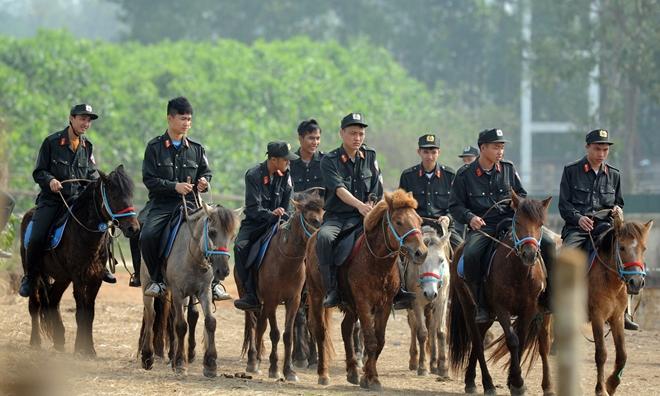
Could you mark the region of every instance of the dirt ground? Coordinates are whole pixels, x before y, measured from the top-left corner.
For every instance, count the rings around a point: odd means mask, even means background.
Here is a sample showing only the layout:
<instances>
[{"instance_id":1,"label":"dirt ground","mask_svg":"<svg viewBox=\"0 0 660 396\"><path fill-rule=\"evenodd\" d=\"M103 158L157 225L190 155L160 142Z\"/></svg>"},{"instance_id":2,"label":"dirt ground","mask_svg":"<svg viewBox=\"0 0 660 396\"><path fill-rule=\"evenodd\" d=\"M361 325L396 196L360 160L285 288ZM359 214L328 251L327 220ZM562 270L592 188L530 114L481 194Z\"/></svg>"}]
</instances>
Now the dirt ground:
<instances>
[{"instance_id":1,"label":"dirt ground","mask_svg":"<svg viewBox=\"0 0 660 396\"><path fill-rule=\"evenodd\" d=\"M136 356L142 308L140 290L127 287L127 273L118 273L118 285L103 285L97 302L94 335L98 357L94 359L76 359L71 354L75 331L74 305L71 291L66 292L62 307L67 334L66 353L56 353L47 341L40 352L29 347L30 321L27 309L27 301L11 291L5 275L0 287L0 394L64 394L97 395L102 394L125 395L160 394L164 395L269 394L337 394L370 393L346 382L343 360L343 350L339 330L339 313L333 321L333 339L337 355L331 364L331 386L317 386L316 370L298 369L299 383L286 383L267 378L267 358L262 365L263 373L251 379L224 378L221 374L233 374L245 371L245 361L239 357L242 338L243 316L230 302L219 303L215 315L218 320L216 340L219 356L219 378L207 379L202 376L202 365L199 359L191 363L187 376L176 376L164 362L157 362L151 371L143 371ZM385 348L380 358L378 367L385 394L434 395L463 393L462 373L453 375L450 381L438 382L434 376L420 377L408 369L409 332L404 312L390 318ZM627 333L628 362L618 394L629 395L647 395L660 394L660 332L656 329ZM584 355L581 360L582 386L586 395L593 392L595 377L595 366L593 362L593 345L584 340ZM541 394L541 373L539 361L526 379L529 394ZM501 367L490 367L500 394L506 394L506 374ZM608 371L612 368L613 350L610 336L608 342L609 358ZM201 356L201 326L198 326L198 356ZM228 284L228 289L236 296L233 284Z\"/></svg>"}]
</instances>

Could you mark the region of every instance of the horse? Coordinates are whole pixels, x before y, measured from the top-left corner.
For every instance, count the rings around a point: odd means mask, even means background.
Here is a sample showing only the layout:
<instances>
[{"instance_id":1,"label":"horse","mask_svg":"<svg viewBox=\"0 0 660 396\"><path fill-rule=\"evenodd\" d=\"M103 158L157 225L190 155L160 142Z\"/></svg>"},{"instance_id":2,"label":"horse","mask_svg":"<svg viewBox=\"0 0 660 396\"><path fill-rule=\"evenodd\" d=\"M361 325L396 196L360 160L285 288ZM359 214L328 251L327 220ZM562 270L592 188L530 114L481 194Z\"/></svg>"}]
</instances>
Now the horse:
<instances>
[{"instance_id":1,"label":"horse","mask_svg":"<svg viewBox=\"0 0 660 396\"><path fill-rule=\"evenodd\" d=\"M545 395L553 394L548 362L550 317L541 313L538 304L538 298L546 284L546 275L540 252L540 242L551 196L542 201L520 198L513 190L511 200L514 211L511 229L502 240L497 242L486 279L485 292L491 311L495 313L504 333L495 343L496 349L492 356L496 360L510 353L508 384L511 394L524 394L525 387L521 372L521 360L526 359L531 367L539 351L543 365L542 387ZM472 296L465 281L458 274L457 268L463 249L461 245L450 266L451 302L449 316L450 325L449 344L449 354L452 367L457 371L467 365L465 375L465 393L476 393L475 377L477 360L481 366L482 380L485 394L496 394L484 355L483 337L494 321L479 325L475 323L476 296ZM511 317L516 316L512 324Z\"/></svg>"},{"instance_id":2,"label":"horse","mask_svg":"<svg viewBox=\"0 0 660 396\"><path fill-rule=\"evenodd\" d=\"M428 248L428 253L426 259L421 266L406 266L404 273L408 290L417 294L411 309L407 310L408 323L411 331L409 369L416 370L418 375L423 376L429 375L426 363L427 346L431 353L430 364L430 372L444 378L448 378L448 369L446 359L446 315L448 306L449 288L449 261L451 253L449 223L446 219L440 225L442 234L441 238L435 228L426 225L422 227L424 242ZM419 342L419 354L417 347Z\"/></svg>"},{"instance_id":3,"label":"horse","mask_svg":"<svg viewBox=\"0 0 660 396\"><path fill-rule=\"evenodd\" d=\"M185 218L174 240L169 256L164 260L165 270L164 277L168 287L168 293L164 298L170 300L174 318L171 329L174 333L170 352L172 369L178 374L185 374L189 360L184 346L185 338L189 325L184 317L185 308L196 299L200 304L205 317L204 324L204 337L205 351L203 359L203 376L214 378L217 374L217 354L215 343L216 320L212 312L212 299L211 284L214 278L222 279L229 274L229 255L227 247L235 235L238 220L233 211L218 205L212 207L202 202L202 209ZM143 333L141 337L141 365L146 370L151 370L154 362L154 322L156 315L154 297L143 296ZM149 284L150 278L146 266L142 266L140 275L143 289ZM188 343L194 352L194 329L191 328L192 345ZM162 323L168 322L163 318ZM161 334L168 332L164 329Z\"/></svg>"},{"instance_id":4,"label":"horse","mask_svg":"<svg viewBox=\"0 0 660 396\"><path fill-rule=\"evenodd\" d=\"M595 257L588 274L588 317L591 323L595 346L595 359L597 370L597 378L595 390L596 395L613 395L618 387L627 358L625 346L624 327L624 315L627 305L627 294L637 295L644 286L645 274L644 254L649 233L654 221L649 221L644 224L636 222L624 222L621 216L614 216L614 226L605 233L597 246ZM605 343L604 326L605 322L609 323L616 352L614 369L605 382L604 367L607 357Z\"/></svg>"},{"instance_id":5,"label":"horse","mask_svg":"<svg viewBox=\"0 0 660 396\"><path fill-rule=\"evenodd\" d=\"M419 265L426 259L427 249L422 239L421 228L421 219L416 212L417 203L411 194L399 189L391 193L385 193L383 199L371 209L364 220L364 231L358 240L352 254L339 269L338 281L343 303L340 308L345 314L341 327L346 357L347 381L371 390L382 390L375 364L384 346L386 327L394 297L399 288L400 279L396 261L400 254L410 255L415 265ZM331 310L323 307L322 303L325 293L316 253L316 233L308 243L306 253L307 284L310 313L309 322L318 348L319 362L317 366L318 384L329 385L328 364L329 356L333 350L329 332ZM358 318L361 325L367 358L363 376L358 380L357 364L353 343L353 329Z\"/></svg>"},{"instance_id":6,"label":"horse","mask_svg":"<svg viewBox=\"0 0 660 396\"><path fill-rule=\"evenodd\" d=\"M76 354L92 357L96 356L93 339L93 328L95 300L102 281L105 264L109 257L109 246L114 226L118 227L125 236L130 237L140 230L132 203L134 185L121 164L116 169L107 175L99 171L99 178L90 182L69 210L71 218L67 222L59 245L53 249L44 252L43 264L33 292L29 297L29 311L31 318L31 330L30 345L40 348L41 342L40 330L52 341L56 350L63 351L65 342L65 331L60 311L60 302L63 294L70 284L73 283L73 293L76 303L76 319L77 329L74 350ZM20 230L21 239L20 252L24 270L26 270L26 258L25 233L34 213L33 207L23 217Z\"/></svg>"},{"instance_id":7,"label":"horse","mask_svg":"<svg viewBox=\"0 0 660 396\"><path fill-rule=\"evenodd\" d=\"M270 242L257 275L257 289L258 295L263 304L259 313L245 312L246 317L242 355L248 352L247 372L258 372L264 348L263 337L268 320L270 327L270 335L271 345L269 378L279 378L277 347L280 339L280 333L277 322L276 311L279 304L284 303L285 307L284 344L284 356L283 375L286 380L296 382L298 378L292 364L293 329L295 316L300 305L301 295L305 280L305 268L304 264L306 243L320 225L323 217L323 200L316 190L309 193L300 193L292 200L295 210L287 222L282 224Z\"/></svg>"}]
</instances>

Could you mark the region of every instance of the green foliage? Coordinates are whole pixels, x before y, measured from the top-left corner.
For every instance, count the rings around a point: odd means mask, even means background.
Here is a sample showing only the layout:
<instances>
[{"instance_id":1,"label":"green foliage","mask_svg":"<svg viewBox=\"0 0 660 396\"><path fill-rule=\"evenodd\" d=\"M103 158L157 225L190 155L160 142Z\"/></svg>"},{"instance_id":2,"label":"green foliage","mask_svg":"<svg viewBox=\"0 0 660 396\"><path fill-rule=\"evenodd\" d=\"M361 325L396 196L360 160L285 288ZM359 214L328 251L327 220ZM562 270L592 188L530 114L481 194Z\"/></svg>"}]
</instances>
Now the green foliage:
<instances>
[{"instance_id":1,"label":"green foliage","mask_svg":"<svg viewBox=\"0 0 660 396\"><path fill-rule=\"evenodd\" d=\"M474 142L477 131L491 125L514 127L512 114L495 109L470 114L455 96L440 85L432 92L423 84L411 78L386 50L372 46L365 40L353 41L347 49L332 41L318 43L306 38L269 42L258 41L249 46L232 40L193 43L184 41L145 45L134 43L117 44L75 39L63 32L43 31L33 38L19 40L0 37L0 104L7 110L6 128L13 146L9 158L12 190L38 190L30 177L38 148L45 135L66 126L68 111L72 103L89 102L101 114L88 133L95 146L95 157L101 169L106 171L123 162L140 187L141 163L146 142L166 130L166 100L179 95L187 96L194 106L194 123L189 136L205 144L214 174L212 186L215 193L243 195L243 174L247 168L264 159L266 142L277 138L296 144L295 129L302 118L315 117L323 128L323 149L328 151L337 146L338 121L349 111L364 111L369 123L368 143L378 149L387 187L396 187L400 171L418 160L415 153L417 136L428 131L439 133L449 166L458 164L456 155L461 147ZM141 205L147 194L140 190L136 202ZM18 205L25 209L25 200Z\"/></svg>"}]
</instances>

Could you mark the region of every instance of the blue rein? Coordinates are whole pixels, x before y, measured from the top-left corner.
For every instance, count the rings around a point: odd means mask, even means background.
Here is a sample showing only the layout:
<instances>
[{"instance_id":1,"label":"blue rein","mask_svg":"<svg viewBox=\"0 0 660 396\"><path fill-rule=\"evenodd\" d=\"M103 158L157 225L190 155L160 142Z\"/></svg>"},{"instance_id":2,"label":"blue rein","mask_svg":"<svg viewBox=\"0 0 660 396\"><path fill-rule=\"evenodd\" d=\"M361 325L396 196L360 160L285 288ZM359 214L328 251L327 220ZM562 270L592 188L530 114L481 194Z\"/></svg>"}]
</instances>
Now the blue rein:
<instances>
[{"instance_id":1,"label":"blue rein","mask_svg":"<svg viewBox=\"0 0 660 396\"><path fill-rule=\"evenodd\" d=\"M213 256L225 256L229 257L231 256L227 248L221 247L209 249L210 243L208 235L208 222L209 220L208 217L204 220L203 234L204 242L204 255L207 259Z\"/></svg>"},{"instance_id":2,"label":"blue rein","mask_svg":"<svg viewBox=\"0 0 660 396\"><path fill-rule=\"evenodd\" d=\"M388 225L390 230L396 239L399 243L399 247L400 249L403 245L405 240L408 236L416 234L421 232L418 228L413 228L408 231L401 236L399 236L397 232L393 226L392 223L390 216L389 209L386 213Z\"/></svg>"},{"instance_id":3,"label":"blue rein","mask_svg":"<svg viewBox=\"0 0 660 396\"><path fill-rule=\"evenodd\" d=\"M525 237L521 239L518 238L516 232L516 215L515 212L512 221L512 229L511 234L515 249L518 250L525 244L528 243L535 244L538 249L540 247L541 241L543 234L543 228L541 228L541 235L538 240L531 236Z\"/></svg>"}]
</instances>

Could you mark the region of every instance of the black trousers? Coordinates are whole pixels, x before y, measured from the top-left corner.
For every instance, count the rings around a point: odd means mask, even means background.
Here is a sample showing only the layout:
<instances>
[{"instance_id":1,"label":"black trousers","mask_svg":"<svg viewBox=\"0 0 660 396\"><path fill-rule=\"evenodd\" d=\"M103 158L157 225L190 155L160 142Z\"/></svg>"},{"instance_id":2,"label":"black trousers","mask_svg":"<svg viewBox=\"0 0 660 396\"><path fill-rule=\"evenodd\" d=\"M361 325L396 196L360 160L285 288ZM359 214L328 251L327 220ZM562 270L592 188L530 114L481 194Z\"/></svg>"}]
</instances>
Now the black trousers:
<instances>
[{"instance_id":1,"label":"black trousers","mask_svg":"<svg viewBox=\"0 0 660 396\"><path fill-rule=\"evenodd\" d=\"M49 231L56 218L61 214L64 209L62 203L45 199L37 201L37 206L32 218L32 228L26 252L26 258L27 276L33 280L39 273L41 269Z\"/></svg>"},{"instance_id":2,"label":"black trousers","mask_svg":"<svg viewBox=\"0 0 660 396\"><path fill-rule=\"evenodd\" d=\"M164 207L152 207L145 219L143 228L141 228L139 243L142 256L149 272L151 279L155 282L163 282L162 267L163 261L160 252L161 240L163 237L163 233L169 222L173 211L176 206Z\"/></svg>"},{"instance_id":3,"label":"black trousers","mask_svg":"<svg viewBox=\"0 0 660 396\"><path fill-rule=\"evenodd\" d=\"M256 294L256 283L252 272L247 269L247 262L252 246L267 229L269 228L262 225L257 225L243 224L241 227L234 243L234 270L240 281L246 294Z\"/></svg>"}]
</instances>

